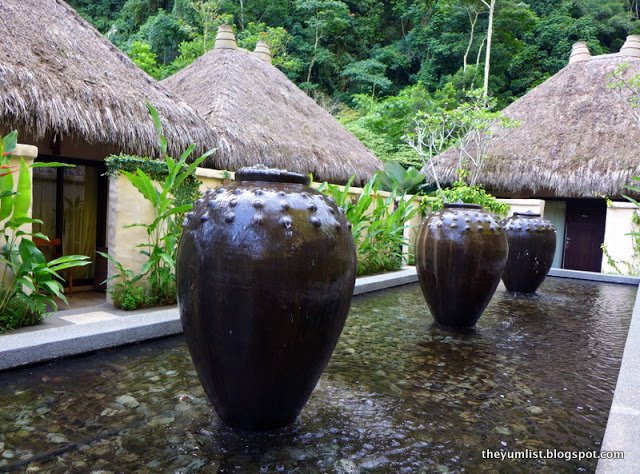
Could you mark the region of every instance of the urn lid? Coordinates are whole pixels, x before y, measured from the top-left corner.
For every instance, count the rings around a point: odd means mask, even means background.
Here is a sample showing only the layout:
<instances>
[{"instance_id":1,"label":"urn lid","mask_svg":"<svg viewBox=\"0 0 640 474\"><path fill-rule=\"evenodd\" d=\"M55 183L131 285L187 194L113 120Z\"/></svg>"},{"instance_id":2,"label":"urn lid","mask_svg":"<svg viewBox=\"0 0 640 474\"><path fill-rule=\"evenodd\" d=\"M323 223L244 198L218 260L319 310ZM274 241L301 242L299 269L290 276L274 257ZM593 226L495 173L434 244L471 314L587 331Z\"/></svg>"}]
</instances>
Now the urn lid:
<instances>
[{"instance_id":1,"label":"urn lid","mask_svg":"<svg viewBox=\"0 0 640 474\"><path fill-rule=\"evenodd\" d=\"M444 203L444 208L463 209L475 209L477 210L482 209L482 206L478 204L465 203L461 202L457 202L455 203Z\"/></svg>"},{"instance_id":2,"label":"urn lid","mask_svg":"<svg viewBox=\"0 0 640 474\"><path fill-rule=\"evenodd\" d=\"M528 217L537 218L541 217L541 214L539 213L534 213L530 211L526 211L528 212L515 212L514 211L513 216L518 217Z\"/></svg>"},{"instance_id":3,"label":"urn lid","mask_svg":"<svg viewBox=\"0 0 640 474\"><path fill-rule=\"evenodd\" d=\"M302 174L280 169L270 168L263 165L256 165L251 167L244 167L235 172L235 177L236 181L256 181L280 183L288 183L309 185L310 181L308 176Z\"/></svg>"}]
</instances>

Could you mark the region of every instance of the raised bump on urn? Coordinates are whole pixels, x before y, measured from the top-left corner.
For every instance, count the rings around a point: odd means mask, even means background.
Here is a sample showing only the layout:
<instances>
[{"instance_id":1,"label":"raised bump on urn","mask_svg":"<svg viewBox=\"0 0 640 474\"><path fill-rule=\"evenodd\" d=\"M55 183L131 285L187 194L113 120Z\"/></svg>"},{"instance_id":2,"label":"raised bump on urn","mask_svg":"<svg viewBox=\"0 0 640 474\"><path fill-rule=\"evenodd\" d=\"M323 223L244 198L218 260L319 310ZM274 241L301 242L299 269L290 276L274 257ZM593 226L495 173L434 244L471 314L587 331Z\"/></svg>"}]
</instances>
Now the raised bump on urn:
<instances>
[{"instance_id":1,"label":"raised bump on urn","mask_svg":"<svg viewBox=\"0 0 640 474\"><path fill-rule=\"evenodd\" d=\"M282 226L286 228L290 228L292 225L292 221L291 217L287 216L281 216L278 221Z\"/></svg>"}]
</instances>

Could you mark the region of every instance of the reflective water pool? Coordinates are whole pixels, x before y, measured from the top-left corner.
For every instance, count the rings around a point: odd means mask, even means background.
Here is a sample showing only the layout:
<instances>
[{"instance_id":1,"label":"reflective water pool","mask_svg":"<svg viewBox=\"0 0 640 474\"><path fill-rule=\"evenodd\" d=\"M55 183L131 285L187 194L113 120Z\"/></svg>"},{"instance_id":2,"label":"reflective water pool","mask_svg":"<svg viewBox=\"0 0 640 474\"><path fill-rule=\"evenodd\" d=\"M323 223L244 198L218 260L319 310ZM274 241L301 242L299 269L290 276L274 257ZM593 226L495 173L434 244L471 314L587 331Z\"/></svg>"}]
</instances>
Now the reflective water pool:
<instances>
[{"instance_id":1,"label":"reflective water pool","mask_svg":"<svg viewBox=\"0 0 640 474\"><path fill-rule=\"evenodd\" d=\"M583 451L600 449L636 291L635 287L549 278L535 297L512 296L501 285L474 332L453 333L434 326L417 284L354 299L344 333L320 382L295 425L277 432L256 434L234 431L222 426L201 389L182 336L0 374L0 471L33 472L330 472L525 472L594 471L596 460L486 460L484 450L508 452L531 450Z\"/></svg>"}]
</instances>

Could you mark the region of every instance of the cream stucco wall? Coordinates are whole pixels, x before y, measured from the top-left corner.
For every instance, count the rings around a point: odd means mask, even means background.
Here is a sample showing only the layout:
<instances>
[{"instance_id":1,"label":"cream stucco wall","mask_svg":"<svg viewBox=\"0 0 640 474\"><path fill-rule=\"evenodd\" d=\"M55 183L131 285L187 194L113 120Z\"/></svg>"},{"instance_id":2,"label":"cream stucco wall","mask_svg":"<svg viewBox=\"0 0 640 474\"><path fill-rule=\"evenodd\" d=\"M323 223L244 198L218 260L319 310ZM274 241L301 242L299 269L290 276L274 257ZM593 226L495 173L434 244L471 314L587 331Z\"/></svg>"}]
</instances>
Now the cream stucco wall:
<instances>
[{"instance_id":1,"label":"cream stucco wall","mask_svg":"<svg viewBox=\"0 0 640 474\"><path fill-rule=\"evenodd\" d=\"M235 176L233 172L201 168L197 168L195 174L197 179L201 181L200 190L203 194L208 189L213 189L220 186L229 180L233 180Z\"/></svg>"},{"instance_id":2,"label":"cream stucco wall","mask_svg":"<svg viewBox=\"0 0 640 474\"><path fill-rule=\"evenodd\" d=\"M139 271L145 259L139 253L140 249L135 247L139 243L146 242L146 234L143 228L122 228L128 225L141 222L150 222L153 214L152 207L145 201L137 190L122 176L110 177L109 192L108 223L108 234L107 238L109 253L128 268L135 271ZM197 178L201 181L200 189L203 193L208 189L216 188L234 179L234 173L224 171L198 168L195 173ZM544 206L544 201L531 199L501 199L510 205L510 214L514 212L533 212L542 213ZM412 251L422 217L418 212L407 224L404 235L409 239L409 244L402 249L406 257ZM357 199L363 192L362 188L350 187L348 191L352 199ZM413 199L416 206L420 205L420 198L409 196L408 199ZM109 270L109 275L114 275L115 268L110 263ZM380 195L387 197L390 194L381 190ZM313 187L318 187L321 183L313 183ZM343 190L343 186L338 187Z\"/></svg>"},{"instance_id":3,"label":"cream stucco wall","mask_svg":"<svg viewBox=\"0 0 640 474\"><path fill-rule=\"evenodd\" d=\"M123 175L109 176L109 189L107 219L107 241L108 253L126 268L138 272L147 259L140 253L141 248L135 247L139 244L147 242L147 234L144 228L138 227L125 228L125 226L138 223L151 223L154 214L153 207ZM109 276L116 274L114 265L109 261L108 272Z\"/></svg>"},{"instance_id":4,"label":"cream stucco wall","mask_svg":"<svg viewBox=\"0 0 640 474\"><path fill-rule=\"evenodd\" d=\"M612 202L607 209L605 228L604 244L608 252L615 261L622 262L632 262L633 258L633 247L632 238L628 233L639 230L633 228L632 221L633 213L636 208L631 202ZM616 273L615 269L608 263L606 256L603 256L602 269L602 273ZM626 271L626 265L618 265L621 270Z\"/></svg>"},{"instance_id":5,"label":"cream stucco wall","mask_svg":"<svg viewBox=\"0 0 640 474\"><path fill-rule=\"evenodd\" d=\"M523 213L527 212L536 213L542 215L544 214L545 201L538 199L498 199L498 201L508 204L510 208L508 212L508 216L512 216L515 212L519 212Z\"/></svg>"},{"instance_id":6,"label":"cream stucco wall","mask_svg":"<svg viewBox=\"0 0 640 474\"><path fill-rule=\"evenodd\" d=\"M107 223L107 242L109 254L122 264L128 269L138 272L146 260L145 256L140 254L140 248L135 246L147 242L147 233L143 227L124 227L138 223L150 223L154 217L153 207L128 180L124 175L118 175L109 177L109 189ZM222 171L198 168L195 173L197 178L201 181L200 189L202 193L210 188L214 188L222 185L224 181L233 175ZM115 267L109 262L109 276L114 275Z\"/></svg>"},{"instance_id":7,"label":"cream stucco wall","mask_svg":"<svg viewBox=\"0 0 640 474\"><path fill-rule=\"evenodd\" d=\"M146 259L140 252L136 245L147 241L146 231L141 227L125 228L123 227L137 223L146 223L151 222L153 215L153 208L129 182L126 177L119 175L109 177L109 189L107 223L107 244L109 254L127 268L136 272L140 270ZM203 194L207 189L216 188L234 179L234 173L224 171L198 168L195 175L201 181L200 190ZM405 235L413 239L422 218L418 215L407 224ZM349 194L355 199L363 192L362 188L350 187ZM115 275L116 270L113 264L109 262L108 272L109 276ZM380 195L387 197L390 194L381 190ZM419 206L419 199L415 197L415 204ZM313 187L319 187L320 183L314 183ZM339 189L345 189L341 185ZM405 252L409 250L406 246Z\"/></svg>"}]
</instances>

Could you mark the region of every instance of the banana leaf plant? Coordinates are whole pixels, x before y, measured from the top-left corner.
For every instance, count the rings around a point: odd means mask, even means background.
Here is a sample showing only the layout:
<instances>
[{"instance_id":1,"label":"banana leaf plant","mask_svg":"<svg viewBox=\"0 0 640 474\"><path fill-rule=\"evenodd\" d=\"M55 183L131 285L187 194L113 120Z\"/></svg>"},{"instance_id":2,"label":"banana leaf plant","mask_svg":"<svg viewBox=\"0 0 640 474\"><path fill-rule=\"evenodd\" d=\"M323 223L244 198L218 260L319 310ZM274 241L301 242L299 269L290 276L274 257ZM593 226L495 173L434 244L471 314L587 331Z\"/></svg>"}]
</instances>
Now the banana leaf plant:
<instances>
[{"instance_id":1,"label":"banana leaf plant","mask_svg":"<svg viewBox=\"0 0 640 474\"><path fill-rule=\"evenodd\" d=\"M68 303L63 293L63 279L59 272L71 268L90 264L87 256L72 255L64 256L47 262L45 257L33 241L34 237L49 242L48 236L38 232L32 232L29 227L43 222L29 216L32 198L32 187L30 173L30 168L48 166L52 167L69 166L61 163L36 163L29 165L20 157L17 166L10 166L10 159L13 155L17 145L17 131L13 131L1 139L0 146L0 308L0 315L11 312L22 312L23 316L34 315L36 320L47 312L57 310L57 298Z\"/></svg>"},{"instance_id":2,"label":"banana leaf plant","mask_svg":"<svg viewBox=\"0 0 640 474\"><path fill-rule=\"evenodd\" d=\"M106 281L113 280L112 294L128 284L137 285L144 277L149 283L153 305L171 304L175 302L175 267L177 247L182 230L182 221L184 214L192 208L192 204L177 205L174 193L186 179L194 174L197 167L216 150L210 150L188 163L187 162L197 145L190 145L177 160L167 155L167 140L163 133L159 114L151 104L146 104L158 135L161 152L164 156L167 174L164 180L158 182L142 170L138 168L134 174L123 169L122 173L129 181L152 206L154 213L152 221L127 225L125 228L138 227L145 229L148 241L137 245L141 254L147 257L139 273L132 272L111 256L99 252L99 254L110 260L115 266L116 272Z\"/></svg>"},{"instance_id":3,"label":"banana leaf plant","mask_svg":"<svg viewBox=\"0 0 640 474\"><path fill-rule=\"evenodd\" d=\"M400 163L394 162L386 162L384 171L380 171L376 173L378 182L383 190L390 192L394 191L400 194L418 194L424 190L425 184L426 176L413 167L405 169Z\"/></svg>"}]
</instances>

